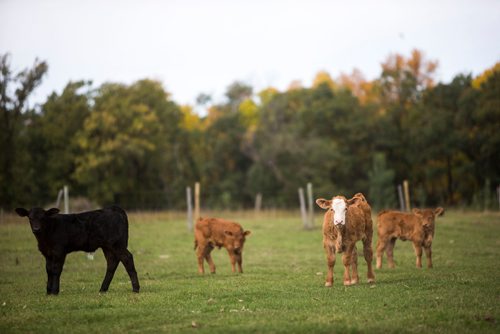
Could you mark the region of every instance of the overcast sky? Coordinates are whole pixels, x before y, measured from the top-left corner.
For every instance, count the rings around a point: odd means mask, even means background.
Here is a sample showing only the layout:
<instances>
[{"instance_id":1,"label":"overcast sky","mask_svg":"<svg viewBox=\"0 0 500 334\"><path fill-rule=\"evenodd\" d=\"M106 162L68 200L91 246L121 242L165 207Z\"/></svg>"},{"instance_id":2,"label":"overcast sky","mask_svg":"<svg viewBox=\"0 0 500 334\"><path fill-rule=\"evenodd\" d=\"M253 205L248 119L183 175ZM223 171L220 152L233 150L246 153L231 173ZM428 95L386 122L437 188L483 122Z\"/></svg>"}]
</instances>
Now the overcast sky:
<instances>
[{"instance_id":1,"label":"overcast sky","mask_svg":"<svg viewBox=\"0 0 500 334\"><path fill-rule=\"evenodd\" d=\"M500 0L418 0L288 1L258 0L245 1L231 0L128 1L122 0L105 1L101 0L80 1L64 0L0 0L0 53L10 52L13 69L19 70L31 65L36 57L49 63L49 71L33 100L40 103L53 91L60 93L69 80L93 80L95 87L107 81L130 83L143 78L153 78L161 81L176 103L193 104L198 93L212 94L216 101L222 100L227 86L236 80L244 81L258 91L270 85L284 91L293 80L298 80L309 87L317 71L326 70L335 78L342 72L350 73L355 66L370 80L380 75L380 63L391 53L409 54L414 47L422 50L428 58L439 61L438 80L448 82L458 73L478 74L500 60Z\"/></svg>"}]
</instances>

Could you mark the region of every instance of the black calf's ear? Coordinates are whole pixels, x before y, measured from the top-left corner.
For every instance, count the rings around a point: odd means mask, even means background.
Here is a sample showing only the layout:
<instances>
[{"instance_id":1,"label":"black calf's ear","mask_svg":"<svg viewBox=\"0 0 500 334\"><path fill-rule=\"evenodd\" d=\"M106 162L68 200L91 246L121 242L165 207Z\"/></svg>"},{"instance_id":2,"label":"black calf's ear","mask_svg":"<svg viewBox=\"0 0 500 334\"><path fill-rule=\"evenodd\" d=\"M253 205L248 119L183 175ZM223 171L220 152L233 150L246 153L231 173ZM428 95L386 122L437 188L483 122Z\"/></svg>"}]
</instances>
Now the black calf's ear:
<instances>
[{"instance_id":1,"label":"black calf's ear","mask_svg":"<svg viewBox=\"0 0 500 334\"><path fill-rule=\"evenodd\" d=\"M47 209L46 214L48 216L52 216L59 213L59 209L55 208L52 208L48 210Z\"/></svg>"},{"instance_id":2,"label":"black calf's ear","mask_svg":"<svg viewBox=\"0 0 500 334\"><path fill-rule=\"evenodd\" d=\"M29 215L29 211L23 208L16 208L15 210L18 215L22 217L28 216Z\"/></svg>"}]
</instances>

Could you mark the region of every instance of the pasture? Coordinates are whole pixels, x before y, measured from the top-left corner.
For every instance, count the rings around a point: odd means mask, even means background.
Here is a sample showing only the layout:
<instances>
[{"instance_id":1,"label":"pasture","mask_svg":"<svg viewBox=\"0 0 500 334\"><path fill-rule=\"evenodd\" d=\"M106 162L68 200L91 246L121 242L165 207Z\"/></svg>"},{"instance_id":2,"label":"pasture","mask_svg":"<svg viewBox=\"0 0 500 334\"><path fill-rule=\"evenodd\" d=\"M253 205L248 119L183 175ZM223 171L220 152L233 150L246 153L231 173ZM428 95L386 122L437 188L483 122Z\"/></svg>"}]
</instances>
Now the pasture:
<instances>
[{"instance_id":1,"label":"pasture","mask_svg":"<svg viewBox=\"0 0 500 334\"><path fill-rule=\"evenodd\" d=\"M171 213L129 213L130 229L129 250L133 253L141 285L140 294L132 293L129 279L122 265L118 267L108 293L99 294L99 288L105 273L106 263L101 250L97 250L94 261L88 260L83 252L69 254L61 277L61 293L57 296L47 296L45 291L46 277L43 257L38 251L27 220L12 216L9 221L0 225L0 332L83 333L91 332L132 333L182 332L193 333L270 333L406 333L461 333L465 332L496 333L500 332L500 214L452 211L437 219L433 251L434 269L427 269L424 255L422 269L415 268L415 256L410 242L397 241L395 251L396 269L389 269L384 255L384 268L375 271L376 284L366 284L366 265L363 258L359 257L360 284L348 287L342 285L343 268L339 256L335 268L335 282L332 288L324 288L326 263L320 227L322 216L318 213L315 219L316 230L302 230L299 213L265 212L257 218L250 212L222 212L213 215L238 221L253 234L247 238L243 255L244 274L231 274L228 255L224 249L212 251L218 274L198 275L192 233L187 231L184 215ZM373 249L377 239L375 232Z\"/></svg>"}]
</instances>

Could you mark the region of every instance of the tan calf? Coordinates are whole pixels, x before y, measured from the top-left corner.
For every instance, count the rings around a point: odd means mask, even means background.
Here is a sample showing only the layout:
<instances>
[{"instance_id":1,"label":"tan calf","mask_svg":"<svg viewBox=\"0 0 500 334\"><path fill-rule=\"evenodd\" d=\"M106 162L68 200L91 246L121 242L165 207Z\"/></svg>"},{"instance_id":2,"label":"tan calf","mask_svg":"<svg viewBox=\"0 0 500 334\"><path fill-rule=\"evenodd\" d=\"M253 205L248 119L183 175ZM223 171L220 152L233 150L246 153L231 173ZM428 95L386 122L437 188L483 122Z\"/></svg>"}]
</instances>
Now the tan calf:
<instances>
[{"instance_id":1,"label":"tan calf","mask_svg":"<svg viewBox=\"0 0 500 334\"><path fill-rule=\"evenodd\" d=\"M356 242L362 239L364 257L367 263L368 270L367 275L369 283L375 282L375 278L372 267L372 261L373 257L372 244L373 229L371 215L371 209L363 194L359 193L352 198L348 200L343 196L337 196L332 198L332 200L320 199L316 200L317 205L326 210L324 217L323 228L323 244L327 258L328 271L325 284L326 288L333 286L333 271L336 260L336 253L343 253L342 260L344 267L344 275L343 279L344 285L351 285L359 282L359 278L357 268L357 255ZM349 274L352 268L352 276Z\"/></svg>"},{"instance_id":2,"label":"tan calf","mask_svg":"<svg viewBox=\"0 0 500 334\"><path fill-rule=\"evenodd\" d=\"M195 236L195 248L198 260L198 272L204 274L204 259L208 262L211 273L215 273L216 269L210 253L216 247L220 248L223 247L227 249L230 259L232 267L232 272L236 272L235 264L238 263L238 271L242 274L242 252L246 237L252 232L248 231L244 231L242 227L238 223L216 218L199 218L196 223L194 232Z\"/></svg>"},{"instance_id":3,"label":"tan calf","mask_svg":"<svg viewBox=\"0 0 500 334\"><path fill-rule=\"evenodd\" d=\"M422 264L421 258L422 254L422 247L425 251L427 259L427 267L432 269L432 243L434 235L435 223L435 218L444 212L443 208L439 207L435 209L413 209L411 214L397 211L383 211L379 213L377 218L378 224L378 239L376 251L377 264L376 265L379 270L382 266L382 258L384 250L386 251L389 267L394 269L393 249L398 238L404 241L411 240L416 254L416 267L421 268Z\"/></svg>"}]
</instances>

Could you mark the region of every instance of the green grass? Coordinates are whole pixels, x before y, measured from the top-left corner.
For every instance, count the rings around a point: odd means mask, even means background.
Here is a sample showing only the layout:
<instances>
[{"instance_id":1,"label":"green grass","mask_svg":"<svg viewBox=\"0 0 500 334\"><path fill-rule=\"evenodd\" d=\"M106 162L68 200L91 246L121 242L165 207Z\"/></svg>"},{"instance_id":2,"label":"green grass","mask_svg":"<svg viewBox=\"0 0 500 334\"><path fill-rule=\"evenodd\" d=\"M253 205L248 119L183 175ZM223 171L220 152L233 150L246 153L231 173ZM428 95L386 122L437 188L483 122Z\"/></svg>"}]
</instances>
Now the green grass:
<instances>
[{"instance_id":1,"label":"green grass","mask_svg":"<svg viewBox=\"0 0 500 334\"><path fill-rule=\"evenodd\" d=\"M221 213L217 215L238 220L247 229L253 230L244 250L244 274L232 274L226 250L214 250L213 255L218 274L198 276L192 234L187 232L184 216L166 214L131 213L129 248L134 255L142 292L134 294L124 268L120 265L107 294L98 293L105 271L105 260L100 249L92 262L81 252L68 255L61 279L60 296L46 296L45 291L46 278L43 260L27 222L11 217L11 222L0 225L0 333L23 332L68 333L108 332L119 333L149 332L300 333L401 333L460 332L499 333L500 316L500 214L449 212L437 222L434 246L434 269L416 269L412 245L408 242L397 241L395 251L396 269L375 270L376 282L373 286L366 283L366 265L363 258L359 259L361 284L349 287L342 286L342 261L336 261L334 288L324 288L326 264L320 228L310 231L302 230L298 215L263 214L258 220L247 213ZM320 225L321 217L317 215L316 226Z\"/></svg>"}]
</instances>

